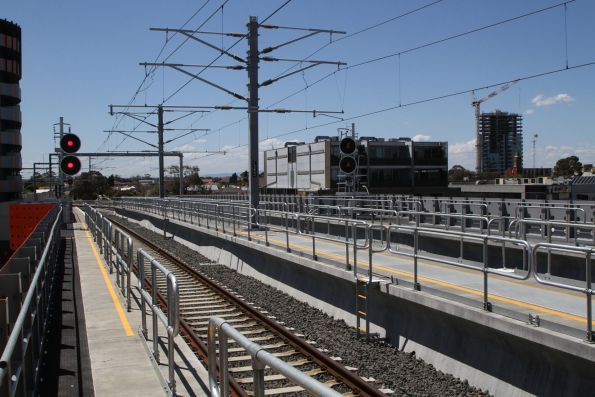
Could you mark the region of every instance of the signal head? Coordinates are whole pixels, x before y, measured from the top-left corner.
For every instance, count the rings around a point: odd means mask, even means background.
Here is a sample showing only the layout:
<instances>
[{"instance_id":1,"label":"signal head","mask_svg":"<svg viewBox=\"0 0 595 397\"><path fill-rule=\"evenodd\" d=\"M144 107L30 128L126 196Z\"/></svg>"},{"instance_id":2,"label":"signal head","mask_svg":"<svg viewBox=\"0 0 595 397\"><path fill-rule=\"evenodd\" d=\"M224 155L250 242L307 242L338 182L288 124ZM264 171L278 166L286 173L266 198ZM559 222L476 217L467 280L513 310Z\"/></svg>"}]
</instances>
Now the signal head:
<instances>
[{"instance_id":1,"label":"signal head","mask_svg":"<svg viewBox=\"0 0 595 397\"><path fill-rule=\"evenodd\" d=\"M356 149L356 143L354 139L350 137L346 137L341 140L340 145L340 150L343 154L348 155L350 155L354 153Z\"/></svg>"},{"instance_id":2,"label":"signal head","mask_svg":"<svg viewBox=\"0 0 595 397\"><path fill-rule=\"evenodd\" d=\"M79 158L75 156L64 156L60 164L61 171L65 174L70 176L75 175L80 171L81 167L81 163Z\"/></svg>"},{"instance_id":3,"label":"signal head","mask_svg":"<svg viewBox=\"0 0 595 397\"><path fill-rule=\"evenodd\" d=\"M69 133L63 136L60 141L60 147L63 152L71 154L71 153L75 153L80 149L81 143L80 139L77 135Z\"/></svg>"},{"instance_id":4,"label":"signal head","mask_svg":"<svg viewBox=\"0 0 595 397\"><path fill-rule=\"evenodd\" d=\"M354 158L352 157L344 157L340 160L339 165L339 167L341 171L345 173L350 174L354 172L356 168L356 162Z\"/></svg>"}]
</instances>

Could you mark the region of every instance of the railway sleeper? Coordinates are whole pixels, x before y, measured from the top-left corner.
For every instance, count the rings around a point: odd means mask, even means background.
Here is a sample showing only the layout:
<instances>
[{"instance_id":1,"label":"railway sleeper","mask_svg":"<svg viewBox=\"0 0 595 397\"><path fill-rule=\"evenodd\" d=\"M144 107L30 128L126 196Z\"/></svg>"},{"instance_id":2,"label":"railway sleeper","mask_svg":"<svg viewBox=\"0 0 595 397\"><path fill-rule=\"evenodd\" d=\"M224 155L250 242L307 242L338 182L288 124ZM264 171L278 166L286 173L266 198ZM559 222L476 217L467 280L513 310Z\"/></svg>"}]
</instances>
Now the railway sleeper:
<instances>
[{"instance_id":1,"label":"railway sleeper","mask_svg":"<svg viewBox=\"0 0 595 397\"><path fill-rule=\"evenodd\" d=\"M278 337L274 335L270 334L270 335L248 338L250 341L255 342L263 342L278 339ZM236 342L233 338L228 340L228 345L236 344ZM218 345L220 341L216 340L216 344ZM207 338L202 338L205 339Z\"/></svg>"},{"instance_id":2,"label":"railway sleeper","mask_svg":"<svg viewBox=\"0 0 595 397\"><path fill-rule=\"evenodd\" d=\"M217 315L220 313L228 313L232 312L237 311L237 308L233 307L229 307L231 308L225 308L210 310L199 310L191 312L191 314L186 317L190 320L197 318L195 315L207 315L212 316Z\"/></svg>"},{"instance_id":3,"label":"railway sleeper","mask_svg":"<svg viewBox=\"0 0 595 397\"><path fill-rule=\"evenodd\" d=\"M288 351L275 353L271 353L273 356L278 357L289 357L300 354L302 354L294 350L290 350ZM251 361L252 357L249 355L242 355L244 356L239 356L229 357L228 360L230 362L234 362Z\"/></svg>"},{"instance_id":4,"label":"railway sleeper","mask_svg":"<svg viewBox=\"0 0 595 397\"><path fill-rule=\"evenodd\" d=\"M228 368L229 373L233 373L252 372L253 370L252 364L248 366L236 367ZM313 363L309 360L304 358L305 359L300 359L292 361L287 361L286 364L288 364L294 367L299 367Z\"/></svg>"},{"instance_id":5,"label":"railway sleeper","mask_svg":"<svg viewBox=\"0 0 595 397\"><path fill-rule=\"evenodd\" d=\"M265 328L256 328L258 329L251 330L247 330L241 333L245 336L250 335L258 335L266 332L270 332L270 330L268 330ZM200 337L206 340L208 335L203 333L204 334L199 334ZM229 339L230 341L234 339Z\"/></svg>"},{"instance_id":6,"label":"railway sleeper","mask_svg":"<svg viewBox=\"0 0 595 397\"><path fill-rule=\"evenodd\" d=\"M287 346L288 346L286 343L282 342L278 342L278 343L260 346L265 350L272 350ZM236 347L238 348L230 348L228 349L228 353L236 353L245 351L245 348L241 347ZM218 348L217 351L218 353Z\"/></svg>"},{"instance_id":7,"label":"railway sleeper","mask_svg":"<svg viewBox=\"0 0 595 397\"><path fill-rule=\"evenodd\" d=\"M271 375L267 375L263 378L265 382L278 381L288 379L284 375L280 374L275 374ZM327 372L320 368L315 368L304 372L304 374L312 377ZM237 383L242 384L252 384L254 380L253 377L243 377L241 378L234 378Z\"/></svg>"},{"instance_id":8,"label":"railway sleeper","mask_svg":"<svg viewBox=\"0 0 595 397\"><path fill-rule=\"evenodd\" d=\"M235 324L240 323L251 320L251 318L246 316L247 317L241 317L235 318L225 319L225 322L231 324ZM209 321L210 316L204 316L205 320L203 321L196 322L191 325L199 327L207 326Z\"/></svg>"},{"instance_id":9,"label":"railway sleeper","mask_svg":"<svg viewBox=\"0 0 595 397\"><path fill-rule=\"evenodd\" d=\"M257 322L253 321L245 323L241 323L233 326L236 329L242 329L251 328L259 325ZM208 331L208 326L197 327L195 326L197 325L193 324L193 330L196 332L204 332Z\"/></svg>"},{"instance_id":10,"label":"railway sleeper","mask_svg":"<svg viewBox=\"0 0 595 397\"><path fill-rule=\"evenodd\" d=\"M242 321L244 321L250 317L239 317L241 316L245 316L245 313L238 311L239 312L231 313L227 313L220 316L217 316L227 321L243 319ZM208 320L213 316L209 315L204 315L206 316L198 316L190 318L184 318L187 323L190 324L194 325L198 323L199 325L201 321L202 320L207 320L208 324Z\"/></svg>"},{"instance_id":11,"label":"railway sleeper","mask_svg":"<svg viewBox=\"0 0 595 397\"><path fill-rule=\"evenodd\" d=\"M225 301L219 301L212 304L208 304L202 305L199 307L197 307L198 311L211 310L224 309L232 307L234 307ZM192 312L189 309L188 312Z\"/></svg>"}]
</instances>

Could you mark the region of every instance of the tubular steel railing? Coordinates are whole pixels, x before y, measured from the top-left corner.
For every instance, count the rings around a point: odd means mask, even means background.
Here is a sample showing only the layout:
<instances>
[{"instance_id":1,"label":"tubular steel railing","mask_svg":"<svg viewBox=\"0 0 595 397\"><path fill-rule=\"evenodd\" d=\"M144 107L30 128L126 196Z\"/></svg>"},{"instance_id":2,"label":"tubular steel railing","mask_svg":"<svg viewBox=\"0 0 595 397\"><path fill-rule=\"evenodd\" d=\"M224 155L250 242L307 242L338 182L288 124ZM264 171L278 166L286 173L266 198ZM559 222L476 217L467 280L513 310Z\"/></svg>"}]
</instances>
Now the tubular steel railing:
<instances>
[{"instance_id":1,"label":"tubular steel railing","mask_svg":"<svg viewBox=\"0 0 595 397\"><path fill-rule=\"evenodd\" d=\"M0 359L0 394L8 396L26 396L35 395L39 392L36 388L42 358L44 357L46 331L48 323L49 306L54 289L54 282L57 260L58 242L60 238L60 227L63 209L50 212L49 218L54 217L49 233L45 230L39 230L45 234L45 243L35 271L15 322L10 332ZM39 225L43 226L44 220Z\"/></svg>"},{"instance_id":2,"label":"tubular steel railing","mask_svg":"<svg viewBox=\"0 0 595 397\"><path fill-rule=\"evenodd\" d=\"M526 280L530 277L532 265L531 247L526 241L498 236L466 233L453 231L439 231L435 229L401 225L393 225L387 228L387 250L394 254L413 258L414 289L419 289L418 272L418 260L421 259L482 272L483 276L483 309L490 311L491 307L488 297L488 274L494 274L519 280ZM522 248L522 261L521 268L527 273L520 275L506 272L501 268L490 268L488 250L490 242ZM420 248L419 238L424 237L448 237L459 241L459 260L452 260L436 255L423 254ZM465 261L464 243L480 244L482 248L482 259L479 266ZM413 250L401 250L392 235L400 234L413 235ZM503 263L506 255L504 250L503 255Z\"/></svg>"},{"instance_id":3,"label":"tubular steel railing","mask_svg":"<svg viewBox=\"0 0 595 397\"><path fill-rule=\"evenodd\" d=\"M534 277L538 283L563 289L584 293L586 297L586 341L590 343L595 342L594 338L593 329L592 296L594 292L592 284L592 257L595 252L595 247L580 247L548 243L538 243L533 246L532 251L534 260L537 261L537 253L541 250L547 249L548 257L552 251L573 254L580 254L584 255L585 261L585 287L581 287L562 282L549 280L541 277L537 271L537 262L535 265Z\"/></svg>"},{"instance_id":4,"label":"tubular steel railing","mask_svg":"<svg viewBox=\"0 0 595 397\"><path fill-rule=\"evenodd\" d=\"M265 370L267 366L277 373L281 374L294 383L300 386L313 395L327 397L338 397L342 395L324 384L314 379L268 352L264 348L247 338L223 319L218 317L210 317L208 325L208 354L209 386L211 397L229 396L228 348L228 340L232 339L250 355L252 359L253 381L253 397L265 397ZM217 380L217 360L219 365L219 384Z\"/></svg>"},{"instance_id":5,"label":"tubular steel railing","mask_svg":"<svg viewBox=\"0 0 595 397\"><path fill-rule=\"evenodd\" d=\"M175 338L178 334L179 330L179 293L177 281L175 275L145 251L142 249L137 250L137 267L139 274L139 288L141 296L142 332L145 339L149 339L146 316L146 305L149 304L152 314L152 333L153 349L152 353L157 363L160 363L158 341L159 337L158 326L159 321L165 326L167 333L168 345L167 349L168 355L168 385L173 395L175 395L175 389L176 385L175 380ZM157 275L159 272L167 281L167 314L165 314L160 305L158 300L157 289ZM145 280L145 261L149 262L151 275L151 288L148 290Z\"/></svg>"}]
</instances>

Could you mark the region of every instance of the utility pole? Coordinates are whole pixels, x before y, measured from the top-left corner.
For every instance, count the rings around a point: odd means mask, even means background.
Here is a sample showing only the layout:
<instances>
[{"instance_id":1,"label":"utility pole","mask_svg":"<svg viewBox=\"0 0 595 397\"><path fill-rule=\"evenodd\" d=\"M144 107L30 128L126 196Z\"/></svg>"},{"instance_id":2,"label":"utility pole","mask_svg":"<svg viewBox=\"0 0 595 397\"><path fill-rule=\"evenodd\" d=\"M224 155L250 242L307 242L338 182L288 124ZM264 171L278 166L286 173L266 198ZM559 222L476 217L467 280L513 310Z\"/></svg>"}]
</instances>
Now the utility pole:
<instances>
[{"instance_id":1,"label":"utility pole","mask_svg":"<svg viewBox=\"0 0 595 397\"><path fill-rule=\"evenodd\" d=\"M256 16L250 16L248 24L248 46L247 61L248 83L249 96L248 103L249 131L249 161L250 165L249 186L249 200L252 208L258 208L259 200L259 155L258 149L259 135L259 103L258 90L259 86L258 77L259 60L258 39L258 22Z\"/></svg>"},{"instance_id":2,"label":"utility pole","mask_svg":"<svg viewBox=\"0 0 595 397\"><path fill-rule=\"evenodd\" d=\"M158 142L159 164L159 197L164 199L165 195L164 170L164 158L163 154L164 150L164 142L163 135L164 131L163 114L163 107L160 103L158 106L158 123L157 127L158 137Z\"/></svg>"},{"instance_id":3,"label":"utility pole","mask_svg":"<svg viewBox=\"0 0 595 397\"><path fill-rule=\"evenodd\" d=\"M535 171L536 167L536 143L538 136L538 134L534 134L533 137L533 142L532 140L533 146L533 168Z\"/></svg>"}]
</instances>

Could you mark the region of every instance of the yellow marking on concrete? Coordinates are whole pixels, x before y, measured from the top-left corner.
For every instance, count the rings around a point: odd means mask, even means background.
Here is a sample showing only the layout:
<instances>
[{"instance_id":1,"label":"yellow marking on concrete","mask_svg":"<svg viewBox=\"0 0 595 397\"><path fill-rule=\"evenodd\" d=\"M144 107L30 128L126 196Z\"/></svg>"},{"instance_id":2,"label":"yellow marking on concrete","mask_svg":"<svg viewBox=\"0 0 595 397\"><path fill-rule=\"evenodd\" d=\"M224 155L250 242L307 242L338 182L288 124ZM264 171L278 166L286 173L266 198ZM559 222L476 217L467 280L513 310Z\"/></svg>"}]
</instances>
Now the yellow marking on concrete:
<instances>
[{"instance_id":1,"label":"yellow marking on concrete","mask_svg":"<svg viewBox=\"0 0 595 397\"><path fill-rule=\"evenodd\" d=\"M84 230L89 244L92 250L108 290L125 332L126 336L134 336L134 333L126 316L123 308L118 298L105 268L98 252L92 239L90 232L88 230Z\"/></svg>"},{"instance_id":2,"label":"yellow marking on concrete","mask_svg":"<svg viewBox=\"0 0 595 397\"><path fill-rule=\"evenodd\" d=\"M528 303L514 299L492 294L488 294L488 299L502 302L527 309L535 310L540 312L586 324L588 320L584 317ZM460 286L431 278L422 276L418 276L418 280L438 285L461 292L463 292L478 296L483 297L483 292L478 290ZM387 272L407 277L412 279L414 273L402 271L379 265L373 265L373 269L383 270ZM317 255L340 260L345 262L345 256L331 253L323 250L317 249ZM303 249L307 249L308 247L290 242L289 246ZM370 266L367 261L358 259L357 263L363 266ZM269 238L269 241L286 245L285 241L278 240ZM264 240L260 235L252 234L252 238ZM593 323L595 326L595 319ZM570 296L576 296L568 294Z\"/></svg>"}]
</instances>

